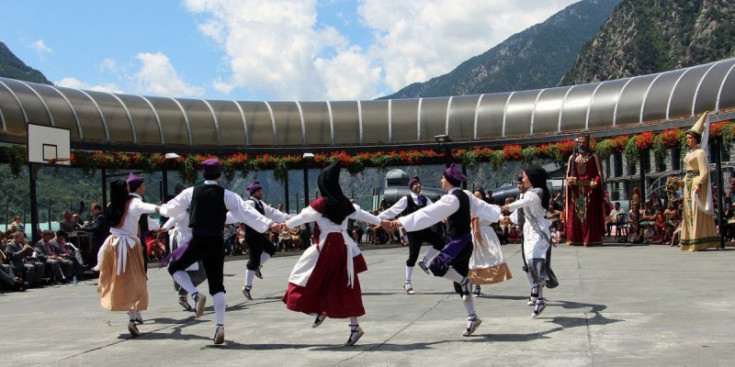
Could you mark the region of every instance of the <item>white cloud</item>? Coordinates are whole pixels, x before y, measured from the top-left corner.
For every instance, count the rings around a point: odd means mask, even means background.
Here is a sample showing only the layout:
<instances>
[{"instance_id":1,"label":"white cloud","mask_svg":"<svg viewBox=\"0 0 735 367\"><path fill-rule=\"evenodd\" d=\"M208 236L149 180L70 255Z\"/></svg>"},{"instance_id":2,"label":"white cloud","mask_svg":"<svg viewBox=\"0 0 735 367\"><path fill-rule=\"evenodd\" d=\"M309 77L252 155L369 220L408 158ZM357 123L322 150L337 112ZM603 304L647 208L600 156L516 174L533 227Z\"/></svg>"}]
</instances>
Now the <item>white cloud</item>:
<instances>
[{"instance_id":1,"label":"white cloud","mask_svg":"<svg viewBox=\"0 0 735 367\"><path fill-rule=\"evenodd\" d=\"M204 89L187 83L177 73L167 56L159 52L157 53L140 53L135 56L142 64L141 70L132 76L133 88L136 93L178 97L198 97L204 95Z\"/></svg>"},{"instance_id":2,"label":"white cloud","mask_svg":"<svg viewBox=\"0 0 735 367\"><path fill-rule=\"evenodd\" d=\"M110 58L106 58L101 62L100 66L100 70L103 71L109 71L115 73L117 73L119 70L117 63L114 59Z\"/></svg>"},{"instance_id":3,"label":"white cloud","mask_svg":"<svg viewBox=\"0 0 735 367\"><path fill-rule=\"evenodd\" d=\"M44 41L40 39L31 44L30 47L36 51L40 53L52 53L53 51L50 47L46 46Z\"/></svg>"},{"instance_id":4,"label":"white cloud","mask_svg":"<svg viewBox=\"0 0 735 367\"><path fill-rule=\"evenodd\" d=\"M112 83L108 83L93 85L87 83L72 77L65 77L53 83L57 86L62 87L72 88L95 91L114 93L124 93L124 91L116 85Z\"/></svg>"},{"instance_id":5,"label":"white cloud","mask_svg":"<svg viewBox=\"0 0 735 367\"><path fill-rule=\"evenodd\" d=\"M422 82L450 71L466 59L484 52L510 36L546 19L564 7L578 0L538 0L526 1L504 0L487 1L465 0L429 0L421 1L363 0L357 4L358 21L374 33L375 44L369 45L350 44L349 35L343 34L336 28L317 23L317 0L291 0L273 1L251 0L185 0L188 11L204 15L198 30L222 47L231 74L212 82L213 88L224 93L243 90L277 99L320 100L327 99L366 99L393 92L413 82Z\"/></svg>"}]
</instances>

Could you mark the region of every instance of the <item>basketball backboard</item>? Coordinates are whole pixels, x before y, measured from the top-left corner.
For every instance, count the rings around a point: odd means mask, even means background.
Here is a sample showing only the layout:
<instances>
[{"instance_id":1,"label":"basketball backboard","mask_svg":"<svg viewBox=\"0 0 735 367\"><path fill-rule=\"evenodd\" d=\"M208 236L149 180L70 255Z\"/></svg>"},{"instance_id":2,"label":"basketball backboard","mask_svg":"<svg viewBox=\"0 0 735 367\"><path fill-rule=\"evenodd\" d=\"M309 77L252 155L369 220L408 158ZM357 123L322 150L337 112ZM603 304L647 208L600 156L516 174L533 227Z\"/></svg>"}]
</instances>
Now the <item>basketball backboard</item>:
<instances>
[{"instance_id":1,"label":"basketball backboard","mask_svg":"<svg viewBox=\"0 0 735 367\"><path fill-rule=\"evenodd\" d=\"M71 165L70 138L70 129L59 128L43 125L28 123L27 146L28 162L32 163L56 165Z\"/></svg>"}]
</instances>

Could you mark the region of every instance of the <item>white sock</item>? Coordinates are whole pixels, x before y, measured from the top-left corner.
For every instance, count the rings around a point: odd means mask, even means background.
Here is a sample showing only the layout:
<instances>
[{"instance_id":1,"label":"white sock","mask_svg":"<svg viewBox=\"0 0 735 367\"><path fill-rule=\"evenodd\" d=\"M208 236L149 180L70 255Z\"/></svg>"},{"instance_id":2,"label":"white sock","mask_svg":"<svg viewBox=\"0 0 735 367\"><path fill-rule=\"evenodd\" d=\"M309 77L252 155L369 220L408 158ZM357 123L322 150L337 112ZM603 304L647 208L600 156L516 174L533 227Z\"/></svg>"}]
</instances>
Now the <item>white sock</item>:
<instances>
[{"instance_id":1,"label":"white sock","mask_svg":"<svg viewBox=\"0 0 735 367\"><path fill-rule=\"evenodd\" d=\"M260 261L260 266L262 267L271 257L268 253L264 252L261 254Z\"/></svg>"},{"instance_id":2,"label":"white sock","mask_svg":"<svg viewBox=\"0 0 735 367\"><path fill-rule=\"evenodd\" d=\"M246 275L246 286L252 286L255 274L255 271L251 270L248 269Z\"/></svg>"},{"instance_id":3,"label":"white sock","mask_svg":"<svg viewBox=\"0 0 735 367\"><path fill-rule=\"evenodd\" d=\"M406 283L411 284L412 275L413 269L413 267L406 266L405 275Z\"/></svg>"},{"instance_id":4,"label":"white sock","mask_svg":"<svg viewBox=\"0 0 735 367\"><path fill-rule=\"evenodd\" d=\"M427 252L424 257L424 258L422 259L428 263L439 251L431 247Z\"/></svg>"},{"instance_id":5,"label":"white sock","mask_svg":"<svg viewBox=\"0 0 735 367\"><path fill-rule=\"evenodd\" d=\"M474 305L474 301L472 297L471 297L466 301L462 302L468 316L469 317L476 314L475 306Z\"/></svg>"},{"instance_id":6,"label":"white sock","mask_svg":"<svg viewBox=\"0 0 735 367\"><path fill-rule=\"evenodd\" d=\"M530 287L532 288L534 286L534 282L529 269L529 271L525 273L529 286Z\"/></svg>"},{"instance_id":7,"label":"white sock","mask_svg":"<svg viewBox=\"0 0 735 367\"><path fill-rule=\"evenodd\" d=\"M359 326L358 318L356 317L350 317L350 326Z\"/></svg>"},{"instance_id":8,"label":"white sock","mask_svg":"<svg viewBox=\"0 0 735 367\"><path fill-rule=\"evenodd\" d=\"M213 303L215 311L216 319L216 324L224 325L225 314L226 302L226 297L224 292L220 292L213 295Z\"/></svg>"},{"instance_id":9,"label":"white sock","mask_svg":"<svg viewBox=\"0 0 735 367\"><path fill-rule=\"evenodd\" d=\"M190 294L194 294L194 293L198 292L196 288L193 284L189 275L186 271L180 270L175 272L172 276L175 281L180 286Z\"/></svg>"},{"instance_id":10,"label":"white sock","mask_svg":"<svg viewBox=\"0 0 735 367\"><path fill-rule=\"evenodd\" d=\"M133 310L129 311L128 310L129 320L133 320L135 319L135 315L136 311L131 311Z\"/></svg>"},{"instance_id":11,"label":"white sock","mask_svg":"<svg viewBox=\"0 0 735 367\"><path fill-rule=\"evenodd\" d=\"M464 278L461 274L458 273L455 269L450 267L449 269L443 277L453 281L461 284Z\"/></svg>"}]
</instances>

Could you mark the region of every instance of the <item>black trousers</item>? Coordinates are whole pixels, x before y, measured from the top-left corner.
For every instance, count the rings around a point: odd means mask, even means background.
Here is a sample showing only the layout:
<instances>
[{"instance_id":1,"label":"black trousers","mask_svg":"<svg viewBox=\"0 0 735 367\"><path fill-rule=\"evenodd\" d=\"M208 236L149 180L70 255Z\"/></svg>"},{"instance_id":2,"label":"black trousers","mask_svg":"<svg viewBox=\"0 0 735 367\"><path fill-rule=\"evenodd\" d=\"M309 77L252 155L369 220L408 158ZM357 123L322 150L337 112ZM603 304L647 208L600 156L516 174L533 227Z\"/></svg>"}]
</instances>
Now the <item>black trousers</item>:
<instances>
[{"instance_id":1,"label":"black trousers","mask_svg":"<svg viewBox=\"0 0 735 367\"><path fill-rule=\"evenodd\" d=\"M435 250L441 251L445 244L441 237L430 229L426 229L413 232L408 232L407 234L409 242L409 256L406 262L406 267L415 267L420 251L421 246L425 243L430 243Z\"/></svg>"},{"instance_id":2,"label":"black trousers","mask_svg":"<svg viewBox=\"0 0 735 367\"><path fill-rule=\"evenodd\" d=\"M195 235L186 250L179 259L171 263L168 270L171 275L180 270L183 271L195 262L201 259L205 270L211 295L221 292L226 292L223 283L223 268L225 255L223 234L208 236Z\"/></svg>"},{"instance_id":3,"label":"black trousers","mask_svg":"<svg viewBox=\"0 0 735 367\"><path fill-rule=\"evenodd\" d=\"M469 270L469 263L474 247L472 241L469 241L457 257L455 257L451 263L451 267L455 269L461 276L467 277ZM459 283L453 282L455 292L461 295L463 294L463 290Z\"/></svg>"},{"instance_id":4,"label":"black trousers","mask_svg":"<svg viewBox=\"0 0 735 367\"><path fill-rule=\"evenodd\" d=\"M260 259L263 252L265 252L272 256L275 254L276 247L271 243L268 240L263 234L259 233L254 234L250 233L246 238L249 259L245 267L249 270L257 270L260 266Z\"/></svg>"}]
</instances>

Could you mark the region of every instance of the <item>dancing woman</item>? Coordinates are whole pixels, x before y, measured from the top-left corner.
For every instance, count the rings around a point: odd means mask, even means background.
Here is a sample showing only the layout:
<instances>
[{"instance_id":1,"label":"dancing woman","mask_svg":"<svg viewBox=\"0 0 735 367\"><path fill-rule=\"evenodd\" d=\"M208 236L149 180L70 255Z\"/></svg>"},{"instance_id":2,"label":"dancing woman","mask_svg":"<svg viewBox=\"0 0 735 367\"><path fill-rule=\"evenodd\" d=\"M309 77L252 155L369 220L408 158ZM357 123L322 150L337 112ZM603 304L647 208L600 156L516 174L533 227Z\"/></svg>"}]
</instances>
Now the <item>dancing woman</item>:
<instances>
[{"instance_id":1,"label":"dancing woman","mask_svg":"<svg viewBox=\"0 0 735 367\"><path fill-rule=\"evenodd\" d=\"M127 311L129 316L128 330L133 337L141 335L135 323L142 323L140 312L146 310L148 306L147 278L144 266L143 249L138 236L138 222L142 214L153 213L159 210L158 206L133 199L128 190L128 183L123 180L115 180L110 184L111 200L105 215L110 225L110 235L105 241L97 255L98 261L95 270L100 272L97 290L101 297L101 306L110 311Z\"/></svg>"},{"instance_id":2,"label":"dancing woman","mask_svg":"<svg viewBox=\"0 0 735 367\"><path fill-rule=\"evenodd\" d=\"M318 244L313 244L303 253L290 274L288 288L282 299L288 309L317 315L312 327L317 327L327 318L350 318L350 334L345 345L354 345L364 333L358 322L358 317L365 314L358 274L368 269L360 250L349 234L347 225L350 218L377 225L381 223L380 219L350 202L343 193L339 184L340 165L333 163L322 171L318 178L318 187L322 196L314 201L299 214L286 221L287 228L295 228L309 222L317 222L318 228L315 232L319 239ZM387 229L388 222L383 223Z\"/></svg>"},{"instance_id":3,"label":"dancing woman","mask_svg":"<svg viewBox=\"0 0 735 367\"><path fill-rule=\"evenodd\" d=\"M550 196L547 186L547 174L545 170L538 166L533 165L523 169L521 185L527 190L522 198L501 208L514 212L519 209L523 209L525 220L523 227L523 251L525 263L533 283L529 303L536 305L531 317L536 318L546 307L542 292L545 285L551 288L557 287L558 283L550 267L550 256L551 250L550 229L551 221L545 218Z\"/></svg>"}]
</instances>

